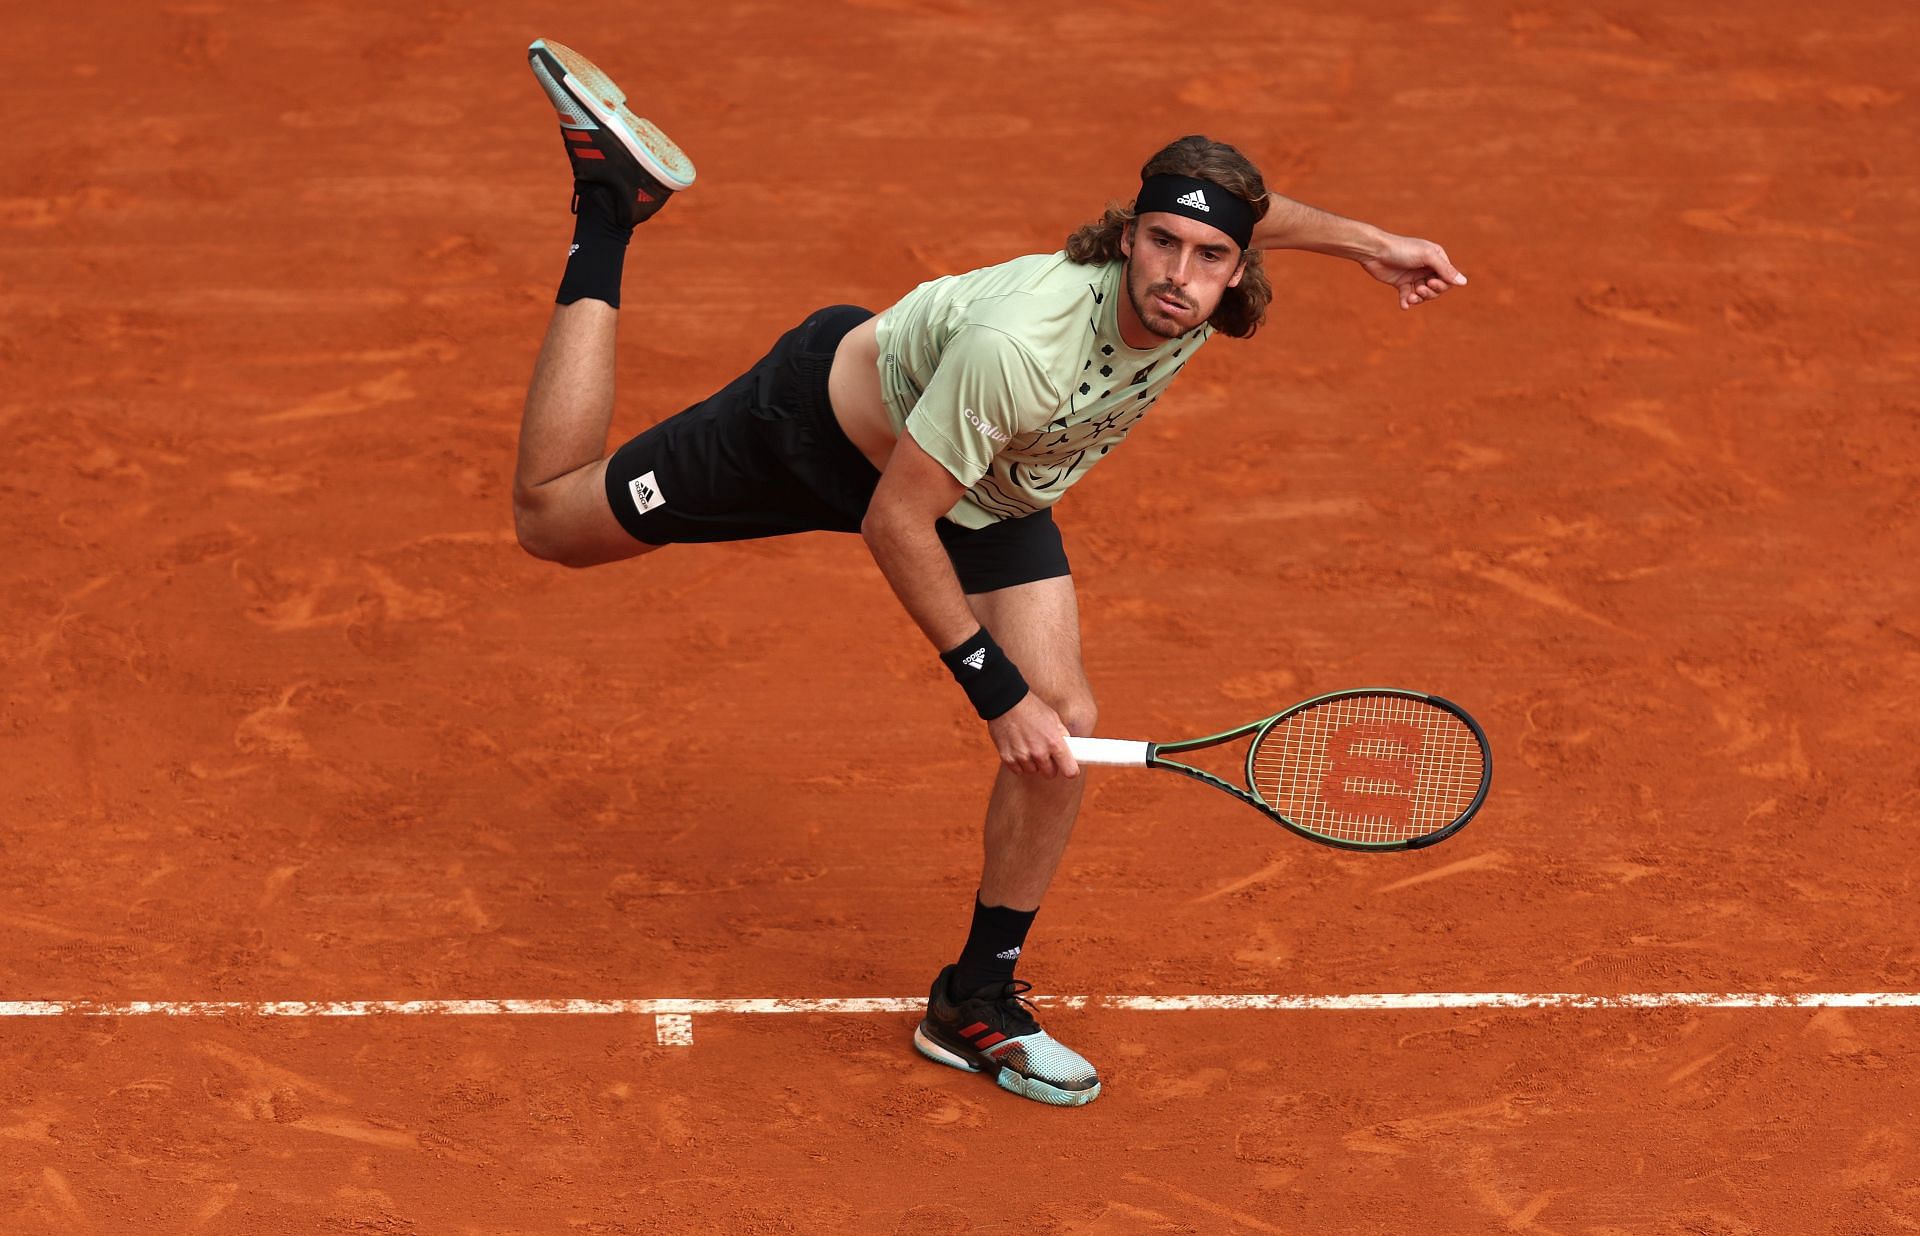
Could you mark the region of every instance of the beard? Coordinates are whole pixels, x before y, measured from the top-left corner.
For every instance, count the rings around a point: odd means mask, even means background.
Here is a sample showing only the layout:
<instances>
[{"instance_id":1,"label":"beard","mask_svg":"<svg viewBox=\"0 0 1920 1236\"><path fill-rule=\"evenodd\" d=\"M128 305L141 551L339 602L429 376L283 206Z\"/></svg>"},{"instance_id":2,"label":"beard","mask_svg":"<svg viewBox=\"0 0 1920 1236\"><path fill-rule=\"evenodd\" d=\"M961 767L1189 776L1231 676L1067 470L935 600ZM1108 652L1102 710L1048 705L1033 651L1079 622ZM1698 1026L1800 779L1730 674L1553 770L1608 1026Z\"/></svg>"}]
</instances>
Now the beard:
<instances>
[{"instance_id":1,"label":"beard","mask_svg":"<svg viewBox=\"0 0 1920 1236\"><path fill-rule=\"evenodd\" d=\"M1163 296L1190 311L1196 308L1187 297L1176 291L1170 283L1163 282L1142 287L1136 282L1134 269L1129 259L1125 272L1125 284L1135 314L1148 331L1164 339L1179 338L1188 330L1160 307L1152 298Z\"/></svg>"}]
</instances>

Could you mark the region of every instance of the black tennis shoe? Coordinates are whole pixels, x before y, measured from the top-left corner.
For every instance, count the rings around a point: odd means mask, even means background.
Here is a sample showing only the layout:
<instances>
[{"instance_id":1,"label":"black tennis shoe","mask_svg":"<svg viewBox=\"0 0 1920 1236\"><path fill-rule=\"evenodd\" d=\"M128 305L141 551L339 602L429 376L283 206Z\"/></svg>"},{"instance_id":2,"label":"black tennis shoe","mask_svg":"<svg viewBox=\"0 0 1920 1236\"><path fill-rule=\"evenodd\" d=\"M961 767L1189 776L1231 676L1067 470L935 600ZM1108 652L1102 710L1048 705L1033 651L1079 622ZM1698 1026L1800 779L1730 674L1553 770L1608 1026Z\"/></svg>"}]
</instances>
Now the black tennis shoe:
<instances>
[{"instance_id":1,"label":"black tennis shoe","mask_svg":"<svg viewBox=\"0 0 1920 1236\"><path fill-rule=\"evenodd\" d=\"M1024 995L1032 985L1018 980L996 984L956 1000L949 993L949 980L956 967L945 967L931 986L926 1015L914 1034L915 1049L934 1061L966 1071L990 1073L1002 1088L1040 1102L1058 1106L1082 1106L1099 1096L1101 1085L1094 1068L1084 1058L1042 1032Z\"/></svg>"},{"instance_id":2,"label":"black tennis shoe","mask_svg":"<svg viewBox=\"0 0 1920 1236\"><path fill-rule=\"evenodd\" d=\"M594 183L611 186L620 225L630 227L654 215L672 194L692 186L696 171L687 156L652 123L635 115L625 105L626 95L590 60L561 44L543 39L534 41L528 49L529 65L556 111L575 178L577 207L579 186Z\"/></svg>"}]
</instances>

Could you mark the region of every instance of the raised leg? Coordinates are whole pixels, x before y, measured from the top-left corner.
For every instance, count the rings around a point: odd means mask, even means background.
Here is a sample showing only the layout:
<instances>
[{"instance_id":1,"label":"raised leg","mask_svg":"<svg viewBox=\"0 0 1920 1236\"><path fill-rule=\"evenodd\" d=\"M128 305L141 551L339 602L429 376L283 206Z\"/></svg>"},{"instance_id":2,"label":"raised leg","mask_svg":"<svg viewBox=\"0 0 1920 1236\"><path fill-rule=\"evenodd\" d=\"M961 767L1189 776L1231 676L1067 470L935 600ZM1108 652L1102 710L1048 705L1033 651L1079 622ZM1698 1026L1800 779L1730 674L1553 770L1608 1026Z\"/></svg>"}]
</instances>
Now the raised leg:
<instances>
[{"instance_id":1,"label":"raised leg","mask_svg":"<svg viewBox=\"0 0 1920 1236\"><path fill-rule=\"evenodd\" d=\"M538 84L554 108L573 175L577 213L572 244L553 315L529 387L523 416L513 496L516 528L521 545L534 556L577 568L634 557L658 547L636 541L614 518L604 492L606 441L614 405L616 329L624 258L633 229L694 182L694 165L659 128L626 108L626 94L591 61L566 46L542 38L528 48L529 63Z\"/></svg>"}]
</instances>

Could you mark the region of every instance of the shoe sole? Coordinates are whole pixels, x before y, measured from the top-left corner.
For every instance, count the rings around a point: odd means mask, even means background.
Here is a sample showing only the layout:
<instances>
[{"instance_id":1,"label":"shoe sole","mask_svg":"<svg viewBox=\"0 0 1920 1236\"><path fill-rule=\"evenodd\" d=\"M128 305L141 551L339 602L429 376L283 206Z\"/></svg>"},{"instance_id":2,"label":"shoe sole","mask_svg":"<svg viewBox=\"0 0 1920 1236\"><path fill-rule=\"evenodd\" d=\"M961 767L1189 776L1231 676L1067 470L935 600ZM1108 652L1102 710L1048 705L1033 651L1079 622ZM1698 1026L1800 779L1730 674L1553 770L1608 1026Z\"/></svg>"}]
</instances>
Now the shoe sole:
<instances>
[{"instance_id":1,"label":"shoe sole","mask_svg":"<svg viewBox=\"0 0 1920 1236\"><path fill-rule=\"evenodd\" d=\"M1025 1077L1008 1068L996 1067L995 1081L1000 1087L1020 1096L1052 1106L1079 1106L1089 1103L1099 1096L1102 1084L1097 1082L1089 1089L1078 1091L1063 1090L1038 1079ZM924 1056L940 1064L971 1073L985 1072L984 1068L946 1048L927 1034L924 1021L915 1031L913 1039L915 1048Z\"/></svg>"},{"instance_id":2,"label":"shoe sole","mask_svg":"<svg viewBox=\"0 0 1920 1236\"><path fill-rule=\"evenodd\" d=\"M609 131L646 171L670 191L681 191L693 185L696 173L693 164L683 151L656 126L625 107L626 94L590 60L563 45L539 38L528 47L529 63L567 127L589 127L577 122L588 119ZM548 55L562 68L562 77L556 80L538 53ZM568 117L562 101L575 103L586 115Z\"/></svg>"}]
</instances>

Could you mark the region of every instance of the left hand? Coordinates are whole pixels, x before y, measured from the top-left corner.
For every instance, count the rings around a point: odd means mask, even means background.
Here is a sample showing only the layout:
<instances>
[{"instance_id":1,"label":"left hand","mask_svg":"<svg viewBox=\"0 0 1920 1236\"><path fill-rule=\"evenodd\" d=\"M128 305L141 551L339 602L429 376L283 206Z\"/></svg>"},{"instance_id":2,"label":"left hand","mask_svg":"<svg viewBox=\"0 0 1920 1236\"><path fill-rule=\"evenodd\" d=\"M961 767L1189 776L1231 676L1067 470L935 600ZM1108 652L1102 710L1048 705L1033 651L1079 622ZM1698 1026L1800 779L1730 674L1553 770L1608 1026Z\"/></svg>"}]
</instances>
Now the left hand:
<instances>
[{"instance_id":1,"label":"left hand","mask_svg":"<svg viewBox=\"0 0 1920 1236\"><path fill-rule=\"evenodd\" d=\"M1422 239L1386 234L1380 253L1359 261L1362 268L1375 278L1394 287L1398 294L1401 309L1406 309L1437 297L1452 287L1465 285L1468 279L1452 265L1443 248L1436 243Z\"/></svg>"}]
</instances>

